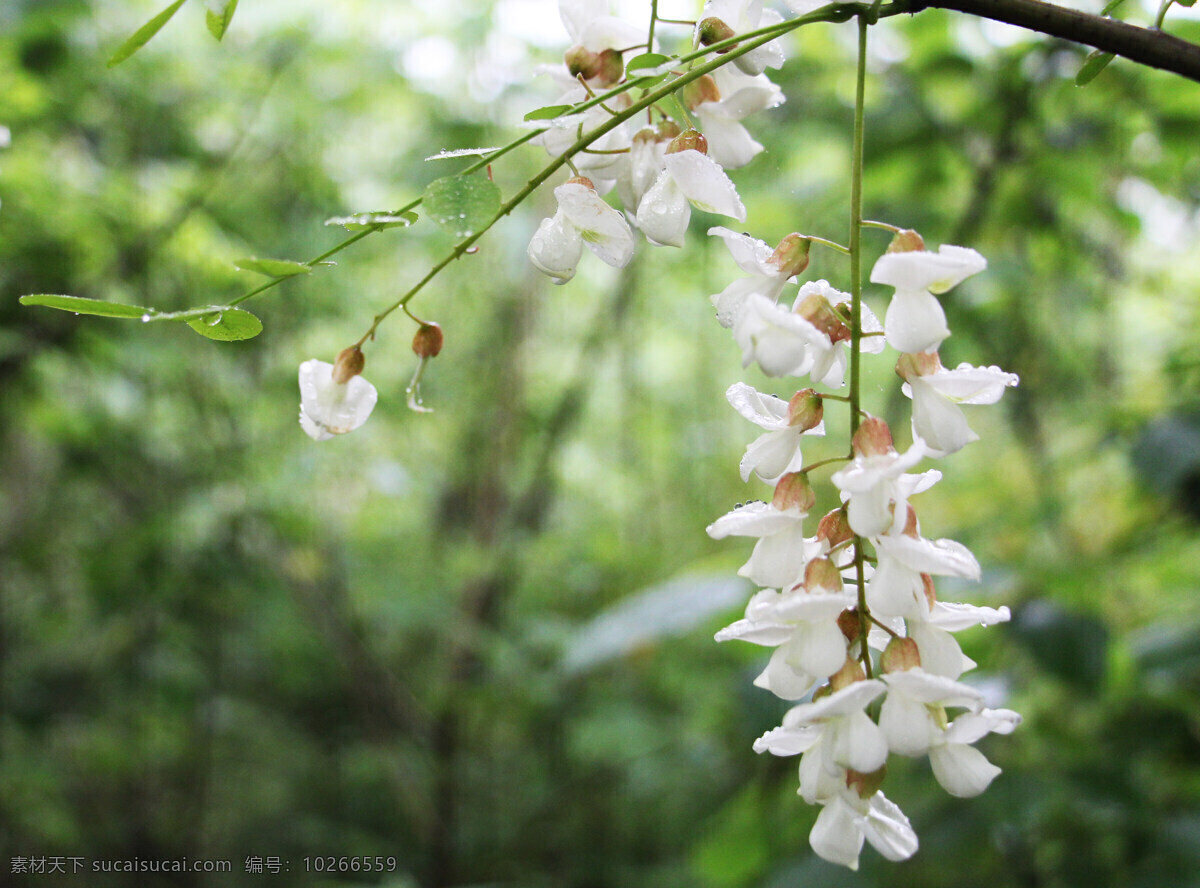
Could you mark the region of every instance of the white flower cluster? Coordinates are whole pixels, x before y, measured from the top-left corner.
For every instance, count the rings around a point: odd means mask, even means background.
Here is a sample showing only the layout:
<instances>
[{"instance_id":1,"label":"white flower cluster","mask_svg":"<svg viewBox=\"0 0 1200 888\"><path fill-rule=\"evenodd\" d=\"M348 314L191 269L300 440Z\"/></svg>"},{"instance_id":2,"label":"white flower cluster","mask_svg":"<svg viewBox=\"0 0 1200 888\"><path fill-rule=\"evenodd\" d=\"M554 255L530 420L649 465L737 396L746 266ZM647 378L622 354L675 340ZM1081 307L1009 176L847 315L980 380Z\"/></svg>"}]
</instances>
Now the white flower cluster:
<instances>
[{"instance_id":1,"label":"white flower cluster","mask_svg":"<svg viewBox=\"0 0 1200 888\"><path fill-rule=\"evenodd\" d=\"M785 97L762 71L783 64L783 53L772 41L685 86L678 95L701 129L684 129L664 114L652 123L629 120L605 134L571 159L577 175L555 189L557 213L541 222L527 249L532 264L560 285L573 278L584 244L609 265L623 268L634 254L634 227L653 245L683 246L692 207L744 221L747 213L726 171L749 163L763 149L740 122L751 114L780 105ZM610 87L624 78L622 50L646 43L637 28L607 14L606 4L581 0L559 0L560 16L574 44L566 53L564 65L547 70L565 89L557 102L569 106L586 101L594 89ZM782 21L777 13L763 10L761 0L708 0L695 34L696 42L707 43ZM585 112L557 117L537 140L553 156L568 153L581 134L597 128L629 104L625 93L610 106L598 105ZM623 211L609 204L602 195L612 192L620 199Z\"/></svg>"},{"instance_id":2,"label":"white flower cluster","mask_svg":"<svg viewBox=\"0 0 1200 888\"><path fill-rule=\"evenodd\" d=\"M973 555L958 542L923 537L910 499L938 482L940 471L910 472L922 459L950 454L976 438L957 405L994 403L1018 378L995 367L943 369L936 350L950 332L936 295L987 265L975 250L946 246L928 253L914 232L901 232L873 269L870 280L896 288L882 326L866 306L861 306L861 350L878 354L887 342L902 353L896 367L912 404L913 445L900 454L884 421L865 415L852 439L853 458L831 477L844 505L821 518L814 536L805 537L803 526L815 501L800 450L804 435L824 434L822 396L809 387L785 402L738 382L726 394L734 409L766 432L747 447L740 473L776 485L772 502L751 502L721 517L707 529L713 539L734 535L757 538L751 557L738 572L763 588L751 598L743 618L717 633L717 641L739 639L775 649L755 684L797 704L753 746L758 752L800 756L800 796L822 808L809 838L814 851L827 860L855 869L864 840L888 859L903 860L917 851L917 837L903 812L880 791L889 755L928 756L937 781L953 796L979 795L1000 771L970 744L989 733L1009 733L1021 720L1012 710L985 708L982 693L958 679L975 664L964 655L952 633L968 627L1006 621L1010 611L938 600L933 576L979 579L981 569ZM715 227L745 275L712 297L720 324L730 328L747 364L756 363L769 376L797 376L831 388L843 385L852 320L851 297L820 280L801 285L790 310L779 301L792 271L805 264L780 260L796 256L795 234L773 251L763 242ZM856 561L861 564L865 587L860 597Z\"/></svg>"}]
</instances>

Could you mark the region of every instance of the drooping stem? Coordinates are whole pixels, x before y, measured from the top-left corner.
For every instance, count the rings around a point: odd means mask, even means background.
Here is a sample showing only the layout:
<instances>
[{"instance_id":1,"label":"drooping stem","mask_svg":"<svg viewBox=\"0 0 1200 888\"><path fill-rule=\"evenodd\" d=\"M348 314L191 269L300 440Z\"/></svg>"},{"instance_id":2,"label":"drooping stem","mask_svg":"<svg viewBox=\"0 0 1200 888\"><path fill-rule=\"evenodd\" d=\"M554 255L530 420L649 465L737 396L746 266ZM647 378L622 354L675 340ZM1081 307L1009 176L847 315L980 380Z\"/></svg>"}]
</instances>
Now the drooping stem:
<instances>
[{"instance_id":1,"label":"drooping stem","mask_svg":"<svg viewBox=\"0 0 1200 888\"><path fill-rule=\"evenodd\" d=\"M861 235L863 226L863 172L864 108L868 22L867 17L861 14L858 18L858 48L852 156L851 209L849 247L850 251L851 319L850 416L850 438L857 432L861 419L862 267ZM864 556L862 538L856 534L854 541L854 563L858 600L857 605L861 649L860 658L868 679L872 675L872 665L867 642L871 620L866 601Z\"/></svg>"}]
</instances>

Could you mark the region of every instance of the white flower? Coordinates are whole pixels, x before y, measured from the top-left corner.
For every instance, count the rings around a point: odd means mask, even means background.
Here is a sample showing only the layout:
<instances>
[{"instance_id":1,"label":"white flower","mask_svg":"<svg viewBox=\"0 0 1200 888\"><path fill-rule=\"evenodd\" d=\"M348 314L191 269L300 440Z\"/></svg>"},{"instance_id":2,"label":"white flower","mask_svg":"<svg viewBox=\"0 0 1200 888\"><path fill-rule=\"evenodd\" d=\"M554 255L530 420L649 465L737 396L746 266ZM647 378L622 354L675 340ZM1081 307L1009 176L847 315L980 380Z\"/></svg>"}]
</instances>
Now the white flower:
<instances>
[{"instance_id":1,"label":"white flower","mask_svg":"<svg viewBox=\"0 0 1200 888\"><path fill-rule=\"evenodd\" d=\"M593 52L600 52L606 49L621 49L638 44L639 39L644 42L644 30L607 13L609 4L592 0L559 0L560 18L572 42Z\"/></svg>"},{"instance_id":2,"label":"white flower","mask_svg":"<svg viewBox=\"0 0 1200 888\"><path fill-rule=\"evenodd\" d=\"M628 153L609 156L617 158L614 168L617 172L616 181L616 191L628 214L635 215L642 198L655 182L663 166L663 161L670 139L651 128L644 128L632 138Z\"/></svg>"},{"instance_id":3,"label":"white flower","mask_svg":"<svg viewBox=\"0 0 1200 888\"><path fill-rule=\"evenodd\" d=\"M819 359L827 367L832 361L833 344L827 336L805 319L770 300L758 292L752 291L744 294L733 322L734 339L741 348L744 367L756 362L767 376L798 376L807 375Z\"/></svg>"},{"instance_id":4,"label":"white flower","mask_svg":"<svg viewBox=\"0 0 1200 888\"><path fill-rule=\"evenodd\" d=\"M825 802L810 834L810 844L814 851L825 860L857 870L859 856L865 838L885 859L895 861L908 860L918 849L918 839L908 820L899 807L877 791L867 799L862 799L853 790L846 788Z\"/></svg>"},{"instance_id":5,"label":"white flower","mask_svg":"<svg viewBox=\"0 0 1200 888\"><path fill-rule=\"evenodd\" d=\"M877 678L854 682L817 700L792 707L785 715L781 726L763 734L753 745L756 752L768 751L776 755L791 755L802 753L827 771L831 765L866 773L878 770L886 761L888 750L883 732L864 710L866 706L886 691L886 685ZM810 803L818 799L819 793L814 789L809 793L802 778L802 793Z\"/></svg>"},{"instance_id":6,"label":"white flower","mask_svg":"<svg viewBox=\"0 0 1200 888\"><path fill-rule=\"evenodd\" d=\"M922 667L926 672L956 679L976 665L970 658L964 655L958 643L951 633L977 625L987 626L1010 620L1010 610L1006 607L995 608L976 606L963 603L937 601L927 615L910 615L907 620L907 634L918 646Z\"/></svg>"},{"instance_id":7,"label":"white flower","mask_svg":"<svg viewBox=\"0 0 1200 888\"><path fill-rule=\"evenodd\" d=\"M554 216L543 220L530 242L527 252L530 261L541 271L551 276L557 284L564 284L573 277L585 244L607 264L621 269L631 260L634 248L633 234L623 215L604 201L587 180L574 179L557 187L554 192L559 204Z\"/></svg>"},{"instance_id":8,"label":"white flower","mask_svg":"<svg viewBox=\"0 0 1200 888\"><path fill-rule=\"evenodd\" d=\"M954 576L975 580L980 578L980 567L973 555L964 545L948 539L929 540L919 536L906 534L884 535L873 539L878 560L873 574L867 586L867 601L872 612L884 616L897 616L927 620L931 605L926 596L924 575Z\"/></svg>"},{"instance_id":9,"label":"white flower","mask_svg":"<svg viewBox=\"0 0 1200 888\"><path fill-rule=\"evenodd\" d=\"M565 115L548 121L537 121L538 125L548 127L532 140L532 144L542 145L551 156L561 156L578 140L581 130L586 133L611 120L611 114L603 108L596 106L582 113ZM631 136L626 127L617 127L592 142L588 147L593 150L576 153L572 158L575 168L589 175L596 181L610 180L616 177L624 154L607 152L618 152L631 146ZM588 93L581 87L575 86L567 90L559 99L557 103L573 105L589 98Z\"/></svg>"},{"instance_id":10,"label":"white flower","mask_svg":"<svg viewBox=\"0 0 1200 888\"><path fill-rule=\"evenodd\" d=\"M879 724L887 739L889 751L906 756L918 756L926 754L934 745L943 743L943 729L937 724L934 711L939 707L965 707L977 713L983 706L983 694L976 689L946 677L931 674L919 668L885 674L882 679L888 686L888 694L881 708Z\"/></svg>"},{"instance_id":11,"label":"white flower","mask_svg":"<svg viewBox=\"0 0 1200 888\"><path fill-rule=\"evenodd\" d=\"M935 738L929 752L930 762L935 778L949 794L958 797L973 797L983 792L1001 769L990 763L984 755L970 745L989 733L1009 734L1021 723L1021 716L1010 709L983 709L982 711L965 713L954 720L945 731Z\"/></svg>"},{"instance_id":12,"label":"white flower","mask_svg":"<svg viewBox=\"0 0 1200 888\"><path fill-rule=\"evenodd\" d=\"M721 19L735 34L743 33L772 25L782 21L782 16L773 10L764 10L762 0L707 0L700 18L700 23L709 18ZM735 59L734 64L743 72L750 75L760 74L767 67L780 68L784 60L783 52L777 41L772 41Z\"/></svg>"},{"instance_id":13,"label":"white flower","mask_svg":"<svg viewBox=\"0 0 1200 888\"><path fill-rule=\"evenodd\" d=\"M919 354L913 362L903 357L897 367L906 380L902 387L903 393L913 400L912 428L914 436L923 439L928 446L928 456L940 457L957 451L979 437L969 427L958 404L991 404L999 401L1006 387L1017 386L1020 377L996 367L977 367L963 363L953 370L943 368L938 361L926 362ZM923 370L926 363L933 363L937 369L927 373L905 372Z\"/></svg>"},{"instance_id":14,"label":"white flower","mask_svg":"<svg viewBox=\"0 0 1200 888\"><path fill-rule=\"evenodd\" d=\"M750 536L759 538L748 560L737 573L762 587L789 588L802 578L807 562L823 549L823 544L813 540L806 540L803 535L803 520L807 514L796 509L780 510L768 503L758 501L741 505L718 519L706 529L712 539L721 539L727 536Z\"/></svg>"},{"instance_id":15,"label":"white flower","mask_svg":"<svg viewBox=\"0 0 1200 888\"><path fill-rule=\"evenodd\" d=\"M650 241L659 245L682 246L691 211L691 205L705 211L729 216L745 222L746 211L732 182L716 162L695 148L666 153L663 159L663 168L652 186L643 196L637 208L636 223Z\"/></svg>"},{"instance_id":16,"label":"white flower","mask_svg":"<svg viewBox=\"0 0 1200 888\"><path fill-rule=\"evenodd\" d=\"M926 489L942 477L940 472L932 471L916 475L906 474L906 470L917 464L925 454L925 446L918 438L905 454L899 454L891 444L891 436L882 420L871 417L864 421L854 439L854 460L831 476L832 483L838 487L847 503L847 518L854 532L865 537L876 537L888 531L898 534L902 532L907 520L907 501L910 496Z\"/></svg>"},{"instance_id":17,"label":"white flower","mask_svg":"<svg viewBox=\"0 0 1200 888\"><path fill-rule=\"evenodd\" d=\"M963 247L942 245L938 252L916 251L885 253L873 267L870 278L871 282L894 286L895 292L885 316L884 326L888 343L898 351L905 353L933 352L950 333L943 310L935 295L945 292L967 277L986 269L986 261L977 251Z\"/></svg>"},{"instance_id":18,"label":"white flower","mask_svg":"<svg viewBox=\"0 0 1200 888\"><path fill-rule=\"evenodd\" d=\"M693 109L708 142L708 155L725 169L734 169L747 165L764 147L752 138L740 121L757 112L775 107L786 100L782 90L764 75L748 76L729 65L714 71L713 77L720 99L702 102Z\"/></svg>"},{"instance_id":19,"label":"white flower","mask_svg":"<svg viewBox=\"0 0 1200 888\"><path fill-rule=\"evenodd\" d=\"M748 481L752 472L767 483L774 483L785 473L797 471L803 466L801 439L803 435L825 435L823 422L810 429L802 431L800 426L790 426L789 403L779 398L761 393L745 383L734 383L726 392L726 399L743 417L767 431L748 446L740 465L742 481Z\"/></svg>"},{"instance_id":20,"label":"white flower","mask_svg":"<svg viewBox=\"0 0 1200 888\"><path fill-rule=\"evenodd\" d=\"M302 362L299 368L299 384L301 395L299 421L304 431L315 440L319 441L350 432L362 425L370 415L377 401L377 392L374 386L360 375L353 376L344 384L335 382L333 376L334 365L315 359Z\"/></svg>"},{"instance_id":21,"label":"white flower","mask_svg":"<svg viewBox=\"0 0 1200 888\"><path fill-rule=\"evenodd\" d=\"M713 227L708 230L708 235L721 237L735 262L747 276L736 280L719 293L709 297L717 311L718 322L725 327L732 327L747 296L754 292L775 304L791 276L771 261L775 251L763 241L722 227Z\"/></svg>"}]
</instances>

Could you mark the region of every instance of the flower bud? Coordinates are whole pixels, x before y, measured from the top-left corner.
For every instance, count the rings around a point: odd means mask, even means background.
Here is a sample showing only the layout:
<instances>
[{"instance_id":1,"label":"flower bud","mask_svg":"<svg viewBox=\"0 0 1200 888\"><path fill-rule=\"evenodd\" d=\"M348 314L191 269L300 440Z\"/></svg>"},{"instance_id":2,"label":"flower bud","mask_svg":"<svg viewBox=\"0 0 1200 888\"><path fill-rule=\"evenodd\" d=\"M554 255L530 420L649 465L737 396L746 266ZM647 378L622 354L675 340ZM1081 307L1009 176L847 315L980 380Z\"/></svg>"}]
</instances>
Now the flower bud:
<instances>
[{"instance_id":1,"label":"flower bud","mask_svg":"<svg viewBox=\"0 0 1200 888\"><path fill-rule=\"evenodd\" d=\"M861 636L861 622L857 610L852 608L848 608L840 613L837 619L837 626L849 644L854 642Z\"/></svg>"},{"instance_id":2,"label":"flower bud","mask_svg":"<svg viewBox=\"0 0 1200 888\"><path fill-rule=\"evenodd\" d=\"M828 558L815 558L806 565L804 580L804 585L807 591L811 593L816 591L838 593L843 590L843 580L840 572L834 564Z\"/></svg>"},{"instance_id":3,"label":"flower bud","mask_svg":"<svg viewBox=\"0 0 1200 888\"><path fill-rule=\"evenodd\" d=\"M878 456L885 455L894 449L894 442L889 428L884 420L869 415L861 424L851 440L854 453L859 456Z\"/></svg>"},{"instance_id":4,"label":"flower bud","mask_svg":"<svg viewBox=\"0 0 1200 888\"><path fill-rule=\"evenodd\" d=\"M867 799L878 792L887 774L887 767L886 763L878 769L869 773L864 773L847 769L845 778L847 787L852 790L862 799Z\"/></svg>"},{"instance_id":5,"label":"flower bud","mask_svg":"<svg viewBox=\"0 0 1200 888\"><path fill-rule=\"evenodd\" d=\"M832 548L842 543L852 539L855 535L849 524L845 506L828 512L820 521L817 532L817 539L825 541L828 547Z\"/></svg>"},{"instance_id":6,"label":"flower bud","mask_svg":"<svg viewBox=\"0 0 1200 888\"><path fill-rule=\"evenodd\" d=\"M796 307L795 312L829 337L832 343L851 339L851 332L849 327L835 311L827 299L821 293L811 293Z\"/></svg>"},{"instance_id":7,"label":"flower bud","mask_svg":"<svg viewBox=\"0 0 1200 888\"><path fill-rule=\"evenodd\" d=\"M707 46L732 38L736 33L727 23L716 17L709 17L700 21L697 26L697 34L700 45ZM727 52L736 47L736 45L724 49L719 52Z\"/></svg>"},{"instance_id":8,"label":"flower bud","mask_svg":"<svg viewBox=\"0 0 1200 888\"><path fill-rule=\"evenodd\" d=\"M890 673L904 671L920 667L921 661L918 646L912 638L902 637L904 638L893 638L889 643L882 654L880 662L881 668L884 673Z\"/></svg>"},{"instance_id":9,"label":"flower bud","mask_svg":"<svg viewBox=\"0 0 1200 888\"><path fill-rule=\"evenodd\" d=\"M694 129L689 129L673 139L667 148L665 154L671 154L688 150L696 150L703 154L708 154L707 141L703 134Z\"/></svg>"},{"instance_id":10,"label":"flower bud","mask_svg":"<svg viewBox=\"0 0 1200 888\"><path fill-rule=\"evenodd\" d=\"M914 230L906 229L897 232L885 252L889 253L924 251L925 245L922 236Z\"/></svg>"},{"instance_id":11,"label":"flower bud","mask_svg":"<svg viewBox=\"0 0 1200 888\"><path fill-rule=\"evenodd\" d=\"M898 360L895 369L896 374L906 381L911 381L913 377L926 376L935 373L943 368L937 351L929 353L902 354Z\"/></svg>"},{"instance_id":12,"label":"flower bud","mask_svg":"<svg viewBox=\"0 0 1200 888\"><path fill-rule=\"evenodd\" d=\"M857 682L865 680L866 676L862 665L856 660L848 658L840 669L828 678L834 691L843 689Z\"/></svg>"},{"instance_id":13,"label":"flower bud","mask_svg":"<svg viewBox=\"0 0 1200 888\"><path fill-rule=\"evenodd\" d=\"M658 123L656 128L659 141L667 141L678 137L682 132L678 124L669 118L665 118Z\"/></svg>"},{"instance_id":14,"label":"flower bud","mask_svg":"<svg viewBox=\"0 0 1200 888\"><path fill-rule=\"evenodd\" d=\"M719 89L714 78L710 75L704 75L685 86L683 90L683 100L685 107L689 110L693 110L698 106L707 102L717 102L721 98Z\"/></svg>"},{"instance_id":15,"label":"flower bud","mask_svg":"<svg viewBox=\"0 0 1200 888\"><path fill-rule=\"evenodd\" d=\"M359 346L355 345L342 350L338 355L333 366L332 375L334 382L340 385L345 385L354 377L361 374L365 366L365 358Z\"/></svg>"},{"instance_id":16,"label":"flower bud","mask_svg":"<svg viewBox=\"0 0 1200 888\"><path fill-rule=\"evenodd\" d=\"M804 431L814 428L823 421L823 400L811 387L795 393L788 403L788 426Z\"/></svg>"},{"instance_id":17,"label":"flower bud","mask_svg":"<svg viewBox=\"0 0 1200 888\"><path fill-rule=\"evenodd\" d=\"M620 51L612 48L601 51L598 55L598 69L594 77L599 86L610 86L620 82L624 75L624 65L622 56Z\"/></svg>"},{"instance_id":18,"label":"flower bud","mask_svg":"<svg viewBox=\"0 0 1200 888\"><path fill-rule=\"evenodd\" d=\"M791 233L783 238L777 246L768 261L789 277L798 275L805 271L809 264L809 257L811 246L811 240L797 233Z\"/></svg>"},{"instance_id":19,"label":"flower bud","mask_svg":"<svg viewBox=\"0 0 1200 888\"><path fill-rule=\"evenodd\" d=\"M439 325L433 322L427 322L421 324L413 339L412 348L415 354L423 360L434 357L439 354L442 348L444 339L442 331Z\"/></svg>"},{"instance_id":20,"label":"flower bud","mask_svg":"<svg viewBox=\"0 0 1200 888\"><path fill-rule=\"evenodd\" d=\"M783 475L777 483L772 501L772 507L781 511L795 509L806 513L815 503L815 494L805 472L791 472Z\"/></svg>"},{"instance_id":21,"label":"flower bud","mask_svg":"<svg viewBox=\"0 0 1200 888\"><path fill-rule=\"evenodd\" d=\"M570 75L574 78L581 76L586 80L590 80L596 77L602 69L601 55L591 51L580 45L576 45L567 50L564 56L564 61Z\"/></svg>"}]
</instances>

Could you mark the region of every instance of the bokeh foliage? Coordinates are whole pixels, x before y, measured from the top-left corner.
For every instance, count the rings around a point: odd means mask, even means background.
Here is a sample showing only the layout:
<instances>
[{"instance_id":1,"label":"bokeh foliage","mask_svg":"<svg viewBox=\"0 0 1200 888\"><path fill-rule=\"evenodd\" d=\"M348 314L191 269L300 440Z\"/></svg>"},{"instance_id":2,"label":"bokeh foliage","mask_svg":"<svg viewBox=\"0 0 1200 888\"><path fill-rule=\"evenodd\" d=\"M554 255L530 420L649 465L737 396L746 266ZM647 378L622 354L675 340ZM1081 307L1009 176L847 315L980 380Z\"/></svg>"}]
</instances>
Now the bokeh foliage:
<instances>
[{"instance_id":1,"label":"bokeh foliage","mask_svg":"<svg viewBox=\"0 0 1200 888\"><path fill-rule=\"evenodd\" d=\"M1200 299L1200 86L1117 61L1084 90L1072 83L1086 50L931 11L878 27L867 111L867 214L981 250L991 268L950 295L946 362L996 363L1023 378L1000 406L971 416L984 440L945 461L946 479L920 502L926 532L968 543L986 568L980 588L945 592L1013 606L1014 622L966 637L979 683L1027 717L1017 734L982 744L1005 773L980 800L949 800L921 764L893 768L888 792L912 818L923 845L914 861L886 865L868 851L856 876L822 863L806 847L814 812L795 797L795 761L755 757L749 746L787 707L749 685L764 652L712 644L711 632L734 617L749 591L733 575L749 546L708 540L702 528L736 502L763 495L738 481L735 461L754 431L721 398L743 371L707 300L735 271L698 213L685 251L644 249L625 273L587 266L570 286L553 288L524 262L524 244L552 198L541 193L412 305L448 335L423 387L432 415L403 409L412 325L393 318L366 351L380 407L356 434L317 446L296 428L295 366L310 356L328 360L452 244L428 222L375 235L320 270L251 303L266 331L250 343L209 343L185 327L80 318L16 304L20 293L57 292L175 309L225 301L258 282L231 264L240 255L308 259L336 242L328 216L396 208L459 162L422 160L440 150L505 143L522 113L556 98L528 69L555 51L526 41L530 11L518 3L243 3L221 46L189 5L143 52L111 71L103 62L155 3L11 0L0 12L0 121L13 135L0 166L0 870L16 856L231 859L234 875L64 878L61 884L222 886L278 883L565 886L1184 886L1198 884L1200 836L1200 507ZM847 216L852 43L847 25L799 31L779 80L789 102L749 123L769 151L735 176L755 235L773 242L793 229L843 239ZM395 856L392 875L304 876L303 857ZM868 383L868 406L902 429L907 409L882 365ZM544 161L532 147L496 165L495 180L509 195ZM290 859L289 876L244 875L248 855ZM845 288L845 261L816 251L810 272Z\"/></svg>"}]
</instances>

